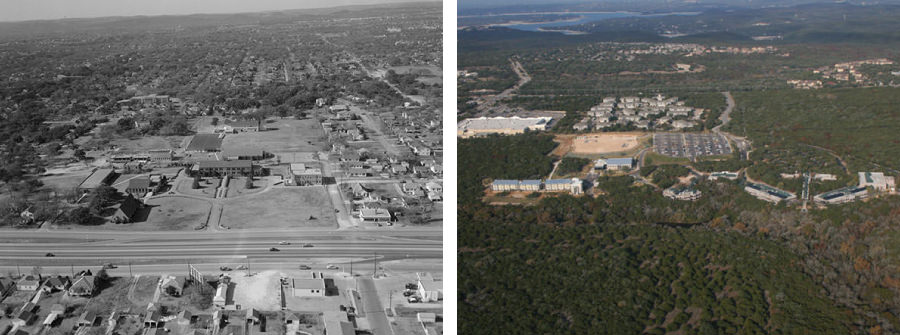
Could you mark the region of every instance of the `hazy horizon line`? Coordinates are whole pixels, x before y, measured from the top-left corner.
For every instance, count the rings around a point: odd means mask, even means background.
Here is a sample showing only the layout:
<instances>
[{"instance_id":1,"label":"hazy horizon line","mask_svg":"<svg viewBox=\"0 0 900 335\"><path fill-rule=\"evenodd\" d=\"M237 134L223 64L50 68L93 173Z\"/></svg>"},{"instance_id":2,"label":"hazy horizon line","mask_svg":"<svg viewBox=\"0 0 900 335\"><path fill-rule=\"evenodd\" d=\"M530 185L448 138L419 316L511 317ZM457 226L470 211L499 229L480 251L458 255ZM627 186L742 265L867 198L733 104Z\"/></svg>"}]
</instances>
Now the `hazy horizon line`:
<instances>
[{"instance_id":1,"label":"hazy horizon line","mask_svg":"<svg viewBox=\"0 0 900 335\"><path fill-rule=\"evenodd\" d=\"M243 10L212 12L201 11L181 13L161 13L139 14L111 14L92 16L80 16L48 18L5 19L0 18L0 23L15 23L46 22L76 20L106 19L121 18L132 18L155 17L207 15L257 14L303 10L317 10L346 7L356 7L392 5L401 4L428 3L440 3L444 0L377 0L379 3L365 2L331 5L324 4L320 5L312 5L315 7L302 7L280 8L252 10Z\"/></svg>"}]
</instances>

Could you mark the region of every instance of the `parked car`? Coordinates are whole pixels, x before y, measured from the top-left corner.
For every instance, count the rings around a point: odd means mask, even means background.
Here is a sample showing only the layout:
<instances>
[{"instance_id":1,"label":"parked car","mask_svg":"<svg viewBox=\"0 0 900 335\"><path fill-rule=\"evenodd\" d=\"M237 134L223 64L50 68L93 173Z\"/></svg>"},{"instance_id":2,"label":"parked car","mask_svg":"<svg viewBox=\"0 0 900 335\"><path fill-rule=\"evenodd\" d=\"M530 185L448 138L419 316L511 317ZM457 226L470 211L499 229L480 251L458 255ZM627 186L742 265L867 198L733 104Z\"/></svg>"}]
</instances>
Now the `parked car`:
<instances>
[{"instance_id":1,"label":"parked car","mask_svg":"<svg viewBox=\"0 0 900 335\"><path fill-rule=\"evenodd\" d=\"M302 270L310 270L311 268L310 266L306 265L301 265L298 267Z\"/></svg>"},{"instance_id":2,"label":"parked car","mask_svg":"<svg viewBox=\"0 0 900 335\"><path fill-rule=\"evenodd\" d=\"M239 270L245 270L249 268L245 265L241 265L236 268Z\"/></svg>"},{"instance_id":3,"label":"parked car","mask_svg":"<svg viewBox=\"0 0 900 335\"><path fill-rule=\"evenodd\" d=\"M56 256L52 253L47 253L46 252L45 257L54 257Z\"/></svg>"},{"instance_id":4,"label":"parked car","mask_svg":"<svg viewBox=\"0 0 900 335\"><path fill-rule=\"evenodd\" d=\"M103 265L103 269L115 269L118 267L114 264L110 263L107 263Z\"/></svg>"},{"instance_id":5,"label":"parked car","mask_svg":"<svg viewBox=\"0 0 900 335\"><path fill-rule=\"evenodd\" d=\"M271 252L275 252L280 251L280 249L273 247L268 250Z\"/></svg>"},{"instance_id":6,"label":"parked car","mask_svg":"<svg viewBox=\"0 0 900 335\"><path fill-rule=\"evenodd\" d=\"M222 271L232 271L232 268L225 266L221 266L220 269Z\"/></svg>"},{"instance_id":7,"label":"parked car","mask_svg":"<svg viewBox=\"0 0 900 335\"><path fill-rule=\"evenodd\" d=\"M325 268L332 270L338 269L339 267L335 265L331 264L330 264Z\"/></svg>"}]
</instances>

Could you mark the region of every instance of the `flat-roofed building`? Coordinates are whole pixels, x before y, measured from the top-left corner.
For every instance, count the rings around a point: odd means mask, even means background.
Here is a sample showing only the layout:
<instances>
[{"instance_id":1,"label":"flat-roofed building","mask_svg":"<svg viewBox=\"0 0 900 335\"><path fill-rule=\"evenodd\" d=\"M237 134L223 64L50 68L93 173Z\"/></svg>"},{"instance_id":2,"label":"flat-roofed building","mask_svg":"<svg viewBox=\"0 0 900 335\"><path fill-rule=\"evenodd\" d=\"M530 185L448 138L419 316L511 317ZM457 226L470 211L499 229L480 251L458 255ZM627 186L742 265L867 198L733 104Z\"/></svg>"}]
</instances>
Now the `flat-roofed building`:
<instances>
[{"instance_id":1,"label":"flat-roofed building","mask_svg":"<svg viewBox=\"0 0 900 335\"><path fill-rule=\"evenodd\" d=\"M222 145L222 139L219 135L215 134L195 134L191 139L185 151L192 152L214 152L221 151Z\"/></svg>"},{"instance_id":2,"label":"flat-roofed building","mask_svg":"<svg viewBox=\"0 0 900 335\"><path fill-rule=\"evenodd\" d=\"M113 169L106 168L102 168L94 171L79 185L77 189L82 192L86 193L91 191L103 185L109 185L112 181L115 175Z\"/></svg>"},{"instance_id":3,"label":"flat-roofed building","mask_svg":"<svg viewBox=\"0 0 900 335\"><path fill-rule=\"evenodd\" d=\"M872 187L878 191L891 192L895 192L895 182L894 178L890 176L886 176L881 172L858 172L859 180L859 187Z\"/></svg>"},{"instance_id":4,"label":"flat-roofed building","mask_svg":"<svg viewBox=\"0 0 900 335\"><path fill-rule=\"evenodd\" d=\"M326 288L324 279L321 273L312 272L310 278L294 278L291 282L291 292L293 297L324 297L326 293Z\"/></svg>"},{"instance_id":5,"label":"flat-roofed building","mask_svg":"<svg viewBox=\"0 0 900 335\"><path fill-rule=\"evenodd\" d=\"M519 190L524 191L540 191L542 183L541 180L523 180L519 182Z\"/></svg>"},{"instance_id":6,"label":"flat-roofed building","mask_svg":"<svg viewBox=\"0 0 900 335\"><path fill-rule=\"evenodd\" d=\"M355 335L356 333L353 323L350 322L346 312L342 311L325 311L323 314L323 318L325 329L324 335Z\"/></svg>"},{"instance_id":7,"label":"flat-roofed building","mask_svg":"<svg viewBox=\"0 0 900 335\"><path fill-rule=\"evenodd\" d=\"M573 178L571 179L552 179L546 180L544 184L546 191L557 191L568 192L574 194L579 194L583 193L583 186L581 180L577 178Z\"/></svg>"},{"instance_id":8,"label":"flat-roofed building","mask_svg":"<svg viewBox=\"0 0 900 335\"><path fill-rule=\"evenodd\" d=\"M633 158L610 158L606 160L606 165L607 169L612 170L629 170L633 168L634 162Z\"/></svg>"},{"instance_id":9,"label":"flat-roofed building","mask_svg":"<svg viewBox=\"0 0 900 335\"><path fill-rule=\"evenodd\" d=\"M158 150L148 150L147 154L150 161L164 166L172 163L174 159L174 152L169 149L160 149Z\"/></svg>"},{"instance_id":10,"label":"flat-roofed building","mask_svg":"<svg viewBox=\"0 0 900 335\"><path fill-rule=\"evenodd\" d=\"M524 133L526 131L542 131L547 130L552 121L552 117L543 117L523 118L516 116L511 117L495 117L491 118L485 117L461 120L457 125L457 136L464 138L475 136L491 134L500 134L511 135Z\"/></svg>"},{"instance_id":11,"label":"flat-roofed building","mask_svg":"<svg viewBox=\"0 0 900 335\"><path fill-rule=\"evenodd\" d=\"M499 179L493 181L491 185L491 190L495 192L517 191L519 188L519 180L509 180Z\"/></svg>"},{"instance_id":12,"label":"flat-roofed building","mask_svg":"<svg viewBox=\"0 0 900 335\"><path fill-rule=\"evenodd\" d=\"M302 163L294 163L290 165L289 170L291 175L289 179L290 181L288 185L302 186L317 185L322 185L323 182L321 169L309 167Z\"/></svg>"},{"instance_id":13,"label":"flat-roofed building","mask_svg":"<svg viewBox=\"0 0 900 335\"><path fill-rule=\"evenodd\" d=\"M796 199L796 195L786 191L782 190L763 184L752 183L748 182L745 187L745 191L762 200L774 203Z\"/></svg>"},{"instance_id":14,"label":"flat-roofed building","mask_svg":"<svg viewBox=\"0 0 900 335\"><path fill-rule=\"evenodd\" d=\"M709 179L712 180L716 180L720 178L726 178L724 179L734 180L738 178L738 173L736 172L722 171L718 172L715 172L711 173Z\"/></svg>"},{"instance_id":15,"label":"flat-roofed building","mask_svg":"<svg viewBox=\"0 0 900 335\"><path fill-rule=\"evenodd\" d=\"M375 208L371 209L367 208L359 209L359 217L362 221L367 222L390 222L392 216L388 210L383 208Z\"/></svg>"},{"instance_id":16,"label":"flat-roofed building","mask_svg":"<svg viewBox=\"0 0 900 335\"><path fill-rule=\"evenodd\" d=\"M233 161L200 161L194 166L193 170L201 176L247 176L253 174L253 169L252 162L248 160L237 160Z\"/></svg>"},{"instance_id":17,"label":"flat-roofed building","mask_svg":"<svg viewBox=\"0 0 900 335\"><path fill-rule=\"evenodd\" d=\"M245 160L256 161L265 159L268 155L265 151L261 149L251 148L246 148L242 149L228 149L224 150L223 155L226 160Z\"/></svg>"},{"instance_id":18,"label":"flat-roofed building","mask_svg":"<svg viewBox=\"0 0 900 335\"><path fill-rule=\"evenodd\" d=\"M815 202L825 204L839 204L866 198L868 194L868 190L866 187L856 186L848 186L817 195L813 198Z\"/></svg>"},{"instance_id":19,"label":"flat-roofed building","mask_svg":"<svg viewBox=\"0 0 900 335\"><path fill-rule=\"evenodd\" d=\"M261 121L255 120L243 120L241 121L237 121L222 125L222 131L229 133L252 132L256 132L265 130L265 127Z\"/></svg>"}]
</instances>

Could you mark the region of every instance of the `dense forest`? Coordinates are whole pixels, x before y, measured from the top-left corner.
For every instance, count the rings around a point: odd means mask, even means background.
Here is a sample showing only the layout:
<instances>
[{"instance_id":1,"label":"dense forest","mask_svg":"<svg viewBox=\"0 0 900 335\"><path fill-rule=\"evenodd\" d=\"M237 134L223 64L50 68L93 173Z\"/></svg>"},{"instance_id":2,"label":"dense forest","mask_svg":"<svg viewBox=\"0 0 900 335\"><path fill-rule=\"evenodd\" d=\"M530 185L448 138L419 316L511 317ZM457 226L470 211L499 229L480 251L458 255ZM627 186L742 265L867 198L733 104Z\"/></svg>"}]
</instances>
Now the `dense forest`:
<instances>
[{"instance_id":1,"label":"dense forest","mask_svg":"<svg viewBox=\"0 0 900 335\"><path fill-rule=\"evenodd\" d=\"M489 206L480 201L486 182L493 178L525 178L546 175L552 167L552 157L547 156L555 145L550 135L530 134L516 136L459 140L459 165L464 166L458 179L459 309L461 332L472 334L514 333L662 333L681 330L685 333L807 333L811 334L890 333L899 325L896 318L900 272L894 264L900 254L892 245L899 241L900 201L897 196L810 211L808 216L783 205L774 206L756 199L742 191L741 181L709 181L702 178L694 185L705 196L694 203L664 199L658 190L635 183L631 176L598 178L594 197L550 196L531 206ZM682 166L655 167L664 181L687 172Z\"/></svg>"}]
</instances>

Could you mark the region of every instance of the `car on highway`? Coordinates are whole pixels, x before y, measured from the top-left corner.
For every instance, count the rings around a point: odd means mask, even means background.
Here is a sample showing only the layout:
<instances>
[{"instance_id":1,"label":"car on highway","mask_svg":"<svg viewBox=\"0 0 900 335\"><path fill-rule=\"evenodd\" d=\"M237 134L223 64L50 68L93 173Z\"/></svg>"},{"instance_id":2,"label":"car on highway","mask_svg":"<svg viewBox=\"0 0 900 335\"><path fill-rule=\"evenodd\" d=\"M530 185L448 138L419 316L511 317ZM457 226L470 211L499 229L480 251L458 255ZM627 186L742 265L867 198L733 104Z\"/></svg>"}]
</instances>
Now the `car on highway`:
<instances>
[{"instance_id":1,"label":"car on highway","mask_svg":"<svg viewBox=\"0 0 900 335\"><path fill-rule=\"evenodd\" d=\"M102 268L105 269L115 269L118 267L115 264L111 263L105 263Z\"/></svg>"},{"instance_id":2,"label":"car on highway","mask_svg":"<svg viewBox=\"0 0 900 335\"><path fill-rule=\"evenodd\" d=\"M46 252L45 257L54 257L56 256L52 253L47 253Z\"/></svg>"},{"instance_id":3,"label":"car on highway","mask_svg":"<svg viewBox=\"0 0 900 335\"><path fill-rule=\"evenodd\" d=\"M302 246L305 248L309 248L314 246L314 245L310 243L307 243Z\"/></svg>"},{"instance_id":4,"label":"car on highway","mask_svg":"<svg viewBox=\"0 0 900 335\"><path fill-rule=\"evenodd\" d=\"M276 252L280 251L280 249L273 247L268 250L271 252Z\"/></svg>"},{"instance_id":5,"label":"car on highway","mask_svg":"<svg viewBox=\"0 0 900 335\"><path fill-rule=\"evenodd\" d=\"M310 266L306 265L300 265L299 268L301 270L310 270L311 268Z\"/></svg>"},{"instance_id":6,"label":"car on highway","mask_svg":"<svg viewBox=\"0 0 900 335\"><path fill-rule=\"evenodd\" d=\"M281 241L277 244L282 245L290 245L290 242L285 241Z\"/></svg>"},{"instance_id":7,"label":"car on highway","mask_svg":"<svg viewBox=\"0 0 900 335\"><path fill-rule=\"evenodd\" d=\"M221 266L220 269L222 271L232 271L232 268L225 266Z\"/></svg>"}]
</instances>

